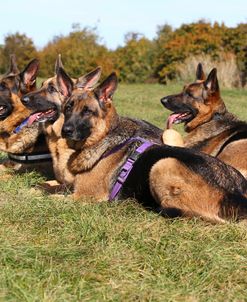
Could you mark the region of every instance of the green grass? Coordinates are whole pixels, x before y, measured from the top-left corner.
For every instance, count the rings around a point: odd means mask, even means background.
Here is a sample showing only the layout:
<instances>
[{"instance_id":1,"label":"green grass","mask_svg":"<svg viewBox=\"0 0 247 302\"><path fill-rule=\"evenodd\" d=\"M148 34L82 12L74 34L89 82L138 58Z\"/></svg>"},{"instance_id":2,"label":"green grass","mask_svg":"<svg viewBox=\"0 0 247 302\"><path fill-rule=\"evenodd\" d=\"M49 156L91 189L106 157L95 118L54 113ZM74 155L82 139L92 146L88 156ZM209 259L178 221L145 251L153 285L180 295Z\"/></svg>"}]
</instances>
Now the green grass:
<instances>
[{"instance_id":1,"label":"green grass","mask_svg":"<svg viewBox=\"0 0 247 302\"><path fill-rule=\"evenodd\" d=\"M166 219L145 210L131 200L121 203L110 203L94 204L87 200L75 202L67 198L57 200L32 189L41 179L38 174L31 173L20 176L15 175L10 179L0 181L0 301L194 301L247 301L247 227L244 223L223 225L213 225L198 219ZM167 87L156 85L120 85L114 101L120 113L131 116L146 119L163 128L168 112L164 110L159 101L162 96L179 91L181 87L175 85ZM225 101L230 109L245 120L247 116L247 90L229 90L221 92Z\"/></svg>"}]
</instances>

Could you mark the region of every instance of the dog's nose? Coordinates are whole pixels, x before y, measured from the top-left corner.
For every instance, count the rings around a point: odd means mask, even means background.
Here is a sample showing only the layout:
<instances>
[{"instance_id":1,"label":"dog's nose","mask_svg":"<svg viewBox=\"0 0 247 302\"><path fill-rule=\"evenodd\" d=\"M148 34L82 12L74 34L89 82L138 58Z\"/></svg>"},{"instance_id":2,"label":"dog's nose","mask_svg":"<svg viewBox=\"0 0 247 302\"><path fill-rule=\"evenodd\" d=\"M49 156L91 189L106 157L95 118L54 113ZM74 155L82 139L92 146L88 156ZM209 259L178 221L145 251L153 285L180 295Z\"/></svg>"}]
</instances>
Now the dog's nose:
<instances>
[{"instance_id":1,"label":"dog's nose","mask_svg":"<svg viewBox=\"0 0 247 302\"><path fill-rule=\"evenodd\" d=\"M62 133L64 137L71 137L73 135L74 129L73 125L69 124L65 125L67 124L65 124L62 129Z\"/></svg>"},{"instance_id":2,"label":"dog's nose","mask_svg":"<svg viewBox=\"0 0 247 302\"><path fill-rule=\"evenodd\" d=\"M161 102L164 106L168 103L168 97L164 97L160 100Z\"/></svg>"},{"instance_id":3,"label":"dog's nose","mask_svg":"<svg viewBox=\"0 0 247 302\"><path fill-rule=\"evenodd\" d=\"M21 99L22 103L25 105L26 105L30 102L30 98L27 96L23 96Z\"/></svg>"}]
</instances>

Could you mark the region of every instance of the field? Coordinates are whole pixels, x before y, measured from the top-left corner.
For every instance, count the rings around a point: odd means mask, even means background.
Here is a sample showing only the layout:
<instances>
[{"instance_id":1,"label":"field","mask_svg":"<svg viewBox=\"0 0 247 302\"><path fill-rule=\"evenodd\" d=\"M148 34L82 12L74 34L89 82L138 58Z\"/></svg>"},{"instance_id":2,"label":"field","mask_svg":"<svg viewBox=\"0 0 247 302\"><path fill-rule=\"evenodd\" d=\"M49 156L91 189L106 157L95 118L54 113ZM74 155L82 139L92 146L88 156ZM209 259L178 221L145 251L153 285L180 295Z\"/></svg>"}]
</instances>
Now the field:
<instances>
[{"instance_id":1,"label":"field","mask_svg":"<svg viewBox=\"0 0 247 302\"><path fill-rule=\"evenodd\" d=\"M35 186L42 178L34 172L20 176L13 175L11 179L5 179L1 175L0 190L0 301L150 301L247 301L247 223L232 223L225 225L213 225L198 219L165 219L156 214L147 211L131 200L120 203L107 203L95 204L91 201L85 200L78 202L71 201L69 197L59 200L34 190ZM122 114L145 119L163 128L168 112L164 110L159 101L162 96L180 91L182 86L171 85L166 87L158 85L120 85L114 100L118 110ZM223 90L222 95L229 109L243 119L247 119L247 90Z\"/></svg>"}]
</instances>

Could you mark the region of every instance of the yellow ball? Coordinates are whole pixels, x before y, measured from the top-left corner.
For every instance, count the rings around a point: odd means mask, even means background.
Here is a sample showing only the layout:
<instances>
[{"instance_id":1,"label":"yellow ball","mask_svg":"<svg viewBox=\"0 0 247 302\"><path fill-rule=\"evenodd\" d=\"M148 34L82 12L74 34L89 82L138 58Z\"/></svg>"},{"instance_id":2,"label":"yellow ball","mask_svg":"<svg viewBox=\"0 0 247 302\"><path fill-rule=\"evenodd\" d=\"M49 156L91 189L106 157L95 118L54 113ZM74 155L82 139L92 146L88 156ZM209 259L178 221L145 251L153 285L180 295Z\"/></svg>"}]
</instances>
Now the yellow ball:
<instances>
[{"instance_id":1,"label":"yellow ball","mask_svg":"<svg viewBox=\"0 0 247 302\"><path fill-rule=\"evenodd\" d=\"M176 130L172 129L168 129L164 130L162 138L163 138L163 143L168 145L173 146L184 147L184 142L182 136Z\"/></svg>"}]
</instances>

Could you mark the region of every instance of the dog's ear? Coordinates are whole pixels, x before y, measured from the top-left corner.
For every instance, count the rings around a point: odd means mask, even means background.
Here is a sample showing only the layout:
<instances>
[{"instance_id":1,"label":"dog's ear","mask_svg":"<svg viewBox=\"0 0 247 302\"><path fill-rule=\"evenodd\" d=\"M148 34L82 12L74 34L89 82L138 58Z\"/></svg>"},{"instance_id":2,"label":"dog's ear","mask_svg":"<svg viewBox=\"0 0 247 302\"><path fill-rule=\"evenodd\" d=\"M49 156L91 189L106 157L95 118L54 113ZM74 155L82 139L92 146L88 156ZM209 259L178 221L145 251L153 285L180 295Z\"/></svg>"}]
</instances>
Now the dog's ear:
<instances>
[{"instance_id":1,"label":"dog's ear","mask_svg":"<svg viewBox=\"0 0 247 302\"><path fill-rule=\"evenodd\" d=\"M20 76L22 83L26 86L32 86L35 84L37 75L39 68L39 60L35 59L29 62L29 63L20 74Z\"/></svg>"},{"instance_id":2,"label":"dog's ear","mask_svg":"<svg viewBox=\"0 0 247 302\"><path fill-rule=\"evenodd\" d=\"M59 90L63 96L68 97L71 95L73 88L73 82L69 76L67 74L64 69L60 67L57 72L57 83Z\"/></svg>"},{"instance_id":3,"label":"dog's ear","mask_svg":"<svg viewBox=\"0 0 247 302\"><path fill-rule=\"evenodd\" d=\"M205 82L204 81L204 86L209 90L212 92L218 92L219 90L219 86L217 76L217 69L215 68L213 69L212 69L207 78Z\"/></svg>"},{"instance_id":4,"label":"dog's ear","mask_svg":"<svg viewBox=\"0 0 247 302\"><path fill-rule=\"evenodd\" d=\"M199 63L197 67L196 74L196 80L203 81L206 79L205 72L204 74L203 68L201 63Z\"/></svg>"},{"instance_id":5,"label":"dog's ear","mask_svg":"<svg viewBox=\"0 0 247 302\"><path fill-rule=\"evenodd\" d=\"M10 57L10 64L9 69L7 73L8 74L19 74L20 72L17 66L16 59L15 55L13 54L11 54Z\"/></svg>"},{"instance_id":6,"label":"dog's ear","mask_svg":"<svg viewBox=\"0 0 247 302\"><path fill-rule=\"evenodd\" d=\"M64 68L63 65L61 58L61 54L58 54L55 64L55 74L59 73L58 72L59 67L60 68Z\"/></svg>"},{"instance_id":7,"label":"dog's ear","mask_svg":"<svg viewBox=\"0 0 247 302\"><path fill-rule=\"evenodd\" d=\"M112 97L117 87L118 83L117 74L114 72L108 76L94 91L94 92L97 97L99 101L105 102L110 99L112 99Z\"/></svg>"},{"instance_id":8,"label":"dog's ear","mask_svg":"<svg viewBox=\"0 0 247 302\"><path fill-rule=\"evenodd\" d=\"M101 67L97 67L97 68L83 76L79 78L78 79L76 85L77 88L90 89L97 83L101 75L102 69Z\"/></svg>"}]
</instances>

